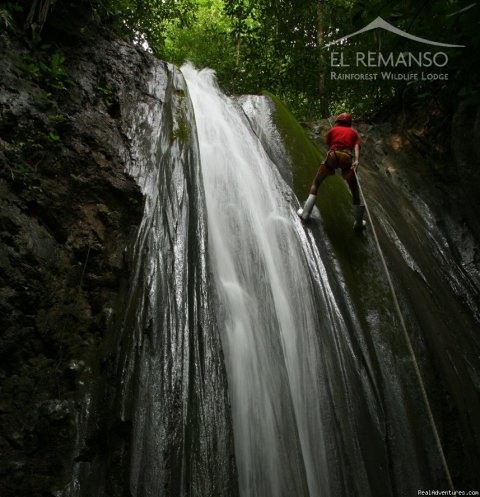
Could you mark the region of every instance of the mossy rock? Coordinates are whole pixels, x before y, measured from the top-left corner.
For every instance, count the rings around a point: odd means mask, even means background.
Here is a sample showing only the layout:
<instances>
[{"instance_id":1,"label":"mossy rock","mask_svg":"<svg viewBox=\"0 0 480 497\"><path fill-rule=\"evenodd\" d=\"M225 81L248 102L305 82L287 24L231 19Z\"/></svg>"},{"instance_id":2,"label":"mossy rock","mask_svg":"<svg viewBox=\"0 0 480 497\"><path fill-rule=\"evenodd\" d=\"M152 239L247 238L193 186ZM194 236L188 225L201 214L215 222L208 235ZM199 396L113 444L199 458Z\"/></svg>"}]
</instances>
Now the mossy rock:
<instances>
[{"instance_id":1,"label":"mossy rock","mask_svg":"<svg viewBox=\"0 0 480 497\"><path fill-rule=\"evenodd\" d=\"M361 275L370 270L368 262L371 252L367 237L353 231L352 199L347 185L340 175L335 175L326 179L319 188L316 206L320 209L322 230L317 230L318 222L312 221L308 226L312 229L315 236L327 236L332 250L331 256L339 262L342 271L343 277L351 291L359 296L361 292L358 283ZM320 164L324 159L327 151L326 144L322 150L312 140L282 101L277 97L268 92L263 93L274 101L276 109L275 123L282 137L292 164L293 188L296 195L302 204L307 198L312 181ZM330 126L326 120L320 132L325 135ZM319 140L324 144L324 135Z\"/></svg>"},{"instance_id":2,"label":"mossy rock","mask_svg":"<svg viewBox=\"0 0 480 497\"><path fill-rule=\"evenodd\" d=\"M299 123L282 101L271 93L264 91L265 95L271 98L276 107L275 122L281 134L292 164L293 186L295 193L301 202L306 199L313 179L320 164L325 159L326 147L322 150L313 142ZM334 243L337 238L339 243L346 243L345 236L350 239L352 235L350 227L353 222L351 211L351 195L343 179L336 174L324 181L319 190L317 204L320 210L325 229ZM324 131L326 132L329 126L325 121Z\"/></svg>"}]
</instances>

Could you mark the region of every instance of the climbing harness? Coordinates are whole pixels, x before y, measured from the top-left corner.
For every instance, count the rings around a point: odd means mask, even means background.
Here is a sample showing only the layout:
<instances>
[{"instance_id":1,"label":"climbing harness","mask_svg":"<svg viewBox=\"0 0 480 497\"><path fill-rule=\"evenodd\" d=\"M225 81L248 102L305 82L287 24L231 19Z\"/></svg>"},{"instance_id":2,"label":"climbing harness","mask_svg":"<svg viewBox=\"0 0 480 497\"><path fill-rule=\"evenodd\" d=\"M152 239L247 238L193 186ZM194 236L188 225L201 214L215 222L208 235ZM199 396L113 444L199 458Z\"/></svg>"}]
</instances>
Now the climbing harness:
<instances>
[{"instance_id":1,"label":"climbing harness","mask_svg":"<svg viewBox=\"0 0 480 497\"><path fill-rule=\"evenodd\" d=\"M425 405L429 421L432 427L434 437L448 484L451 490L454 491L454 487L450 472L436 425L433 414L424 383L415 354L406 326L394 287L376 231L372 221L372 216L364 195L357 173L354 171L362 198L378 252L385 272L392 296L395 307L399 317L407 347L412 358L415 371Z\"/></svg>"},{"instance_id":2,"label":"climbing harness","mask_svg":"<svg viewBox=\"0 0 480 497\"><path fill-rule=\"evenodd\" d=\"M325 166L331 169L328 165L330 156L332 155L335 157L335 161L336 165L335 168L341 168L340 161L340 160L337 154L341 154L346 155L351 159L354 158L352 154L346 151L342 150L337 150L333 149L328 151L326 158L324 162Z\"/></svg>"}]
</instances>

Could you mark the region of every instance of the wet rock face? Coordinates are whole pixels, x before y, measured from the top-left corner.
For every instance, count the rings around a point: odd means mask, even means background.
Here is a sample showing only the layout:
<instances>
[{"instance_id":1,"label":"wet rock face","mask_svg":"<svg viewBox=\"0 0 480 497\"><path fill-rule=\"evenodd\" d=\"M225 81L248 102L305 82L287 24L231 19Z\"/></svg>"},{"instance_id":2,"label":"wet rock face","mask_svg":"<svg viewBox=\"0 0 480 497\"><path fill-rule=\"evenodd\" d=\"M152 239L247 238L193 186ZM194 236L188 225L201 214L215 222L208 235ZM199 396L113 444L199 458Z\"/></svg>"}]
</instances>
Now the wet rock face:
<instances>
[{"instance_id":1,"label":"wet rock face","mask_svg":"<svg viewBox=\"0 0 480 497\"><path fill-rule=\"evenodd\" d=\"M408 328L415 340L414 345L418 360L422 365L422 372L453 481L457 488L478 488L478 473L475 464L479 456L479 427L476 421L480 412L478 397L478 361L479 347L477 333L480 316L480 281L478 269L480 258L478 247L480 236L477 213L479 208L480 178L478 171L478 152L471 147L478 135L477 110L460 107L452 114L444 114L434 130L435 118L422 124L419 113L403 124L360 127L364 138L362 181L372 210L382 232L380 239L403 301L402 308L409 317Z\"/></svg>"},{"instance_id":2,"label":"wet rock face","mask_svg":"<svg viewBox=\"0 0 480 497\"><path fill-rule=\"evenodd\" d=\"M140 184L146 196L145 212L134 249L135 278L130 288L127 311L123 320L120 356L118 371L121 376L121 412L113 414L132 421L132 433L129 489L132 495L201 496L237 496L230 412L220 339L209 276L206 210L201 174L198 138L193 110L185 80L177 68L159 64L153 67L148 93L150 97L139 104L131 134L135 149L130 171Z\"/></svg>"},{"instance_id":3,"label":"wet rock face","mask_svg":"<svg viewBox=\"0 0 480 497\"><path fill-rule=\"evenodd\" d=\"M378 127L372 136L377 145L375 152L375 163L381 163L380 169L390 179L394 181L401 179L399 183L412 191L432 209L436 223L453 255L454 263L459 265L472 281L477 292L480 287L480 274L479 270L480 256L478 245L480 238L480 226L477 213L480 208L480 153L475 144L480 140L480 110L478 106L459 103L454 109L439 108L430 113L430 106L404 112L390 126ZM474 313L478 321L480 314L475 304ZM463 288L468 289L471 284L465 284Z\"/></svg>"},{"instance_id":4,"label":"wet rock face","mask_svg":"<svg viewBox=\"0 0 480 497\"><path fill-rule=\"evenodd\" d=\"M63 488L68 481L75 453L76 421L79 416L81 392L93 382L92 365L104 338L108 321L119 287L128 277L124 253L140 222L143 209L143 197L134 180L124 172L130 155L129 142L124 133L146 63L146 55L122 42L98 39L91 43L72 42L72 46L33 47L13 38L1 51L0 124L0 430L0 486L4 497L23 495L49 495ZM36 60L57 61L57 74L51 69L43 74ZM60 53L64 59L53 59Z\"/></svg>"},{"instance_id":5,"label":"wet rock face","mask_svg":"<svg viewBox=\"0 0 480 497\"><path fill-rule=\"evenodd\" d=\"M21 39L11 40L8 52L2 52L2 82L0 101L0 309L0 375L2 387L0 406L0 486L4 497L23 495L87 496L166 495L237 495L230 412L221 346L214 314L206 260L206 223L194 119L181 73L124 41L108 40L95 33L82 40L76 29L67 34L58 22L44 32L47 44L33 46Z\"/></svg>"},{"instance_id":6,"label":"wet rock face","mask_svg":"<svg viewBox=\"0 0 480 497\"><path fill-rule=\"evenodd\" d=\"M472 146L478 139L478 110L461 106L455 112L437 109L433 115L429 106L410 108L382 124L358 124L362 145L359 176L387 264L426 389L455 488L476 489L479 483L476 465L480 452L479 441L478 360L479 354L478 329L480 318L479 242L480 238L478 216L480 193L478 153ZM387 449L388 471L375 471L375 486L386 476L394 483L387 485L397 494L412 493L416 488L429 487L446 479L438 462L438 450L432 440L432 423L425 423L426 409L418 394L418 379L413 377L410 353L405 350L405 342L386 283L370 223L362 237L347 243L335 228L345 222L324 209L322 213L327 232L348 283L348 291L363 323L361 328L373 346L366 355L372 359L372 377L378 386L382 408L375 411L380 419L385 418L385 439L379 444ZM323 147L328 121L312 126L311 133ZM362 432L368 433L368 440L360 442L361 446L374 448L375 433L362 427ZM323 184L318 199L330 193ZM379 450L374 459L378 469L382 455ZM436 462L428 468L423 462L427 458ZM416 462L407 470L410 476L406 479L404 471L412 461ZM402 397L399 401L394 398L402 390ZM389 495L385 490L377 495Z\"/></svg>"},{"instance_id":7,"label":"wet rock face","mask_svg":"<svg viewBox=\"0 0 480 497\"><path fill-rule=\"evenodd\" d=\"M249 95L244 95L238 98L238 102L242 107L244 113L249 121L253 131L255 132L272 161L276 164L285 182L291 186L293 182L293 176L290 162L283 142L281 136L274 123L275 115L275 106L271 99L265 96Z\"/></svg>"},{"instance_id":8,"label":"wet rock face","mask_svg":"<svg viewBox=\"0 0 480 497\"><path fill-rule=\"evenodd\" d=\"M480 233L480 223L478 223L478 212L480 208L480 152L477 144L480 142L480 107L460 105L454 115L452 120L451 147L454 163L451 173L453 188L450 188L448 193L453 211L454 222L449 220L447 227L452 244L457 247L457 253L461 264L475 282L476 286L480 289L480 251L479 247Z\"/></svg>"}]
</instances>

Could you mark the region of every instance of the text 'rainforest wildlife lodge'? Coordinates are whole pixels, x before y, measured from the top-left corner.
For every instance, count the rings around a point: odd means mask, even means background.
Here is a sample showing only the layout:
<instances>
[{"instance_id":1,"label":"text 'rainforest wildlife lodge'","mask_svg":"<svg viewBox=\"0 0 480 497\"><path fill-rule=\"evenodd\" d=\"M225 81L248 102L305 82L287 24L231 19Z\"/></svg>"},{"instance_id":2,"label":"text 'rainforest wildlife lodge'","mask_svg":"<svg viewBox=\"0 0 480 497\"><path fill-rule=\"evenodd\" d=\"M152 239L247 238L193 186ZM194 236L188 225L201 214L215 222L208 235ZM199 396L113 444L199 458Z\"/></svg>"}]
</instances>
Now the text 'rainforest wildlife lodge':
<instances>
[{"instance_id":1,"label":"text 'rainforest wildlife lodge'","mask_svg":"<svg viewBox=\"0 0 480 497\"><path fill-rule=\"evenodd\" d=\"M331 81L338 80L349 81L353 80L358 81L358 80L369 81L383 80L400 81L444 81L448 80L448 73L427 73L423 72L419 73L397 73L390 71L391 72L369 73L343 73L331 71L330 76Z\"/></svg>"}]
</instances>

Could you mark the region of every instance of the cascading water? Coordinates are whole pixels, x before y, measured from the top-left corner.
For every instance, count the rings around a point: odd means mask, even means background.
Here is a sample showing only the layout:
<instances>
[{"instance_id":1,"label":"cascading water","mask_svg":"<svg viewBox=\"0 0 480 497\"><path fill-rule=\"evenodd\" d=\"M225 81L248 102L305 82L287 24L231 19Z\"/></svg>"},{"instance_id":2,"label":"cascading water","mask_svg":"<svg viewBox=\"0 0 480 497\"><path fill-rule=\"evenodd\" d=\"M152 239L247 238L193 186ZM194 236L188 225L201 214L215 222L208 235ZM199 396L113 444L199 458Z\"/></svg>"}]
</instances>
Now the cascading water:
<instances>
[{"instance_id":1,"label":"cascading water","mask_svg":"<svg viewBox=\"0 0 480 497\"><path fill-rule=\"evenodd\" d=\"M302 226L289 199L290 191L253 132L239 105L219 92L215 84L213 72L206 70L198 72L189 64L181 68L187 81L196 116L208 220L210 260L217 292L232 403L236 453L241 495L247 497L331 496L340 488L337 463L340 456L335 443L332 408L320 335L346 336L345 327L316 247ZM358 470L358 481L362 481L362 471Z\"/></svg>"},{"instance_id":2,"label":"cascading water","mask_svg":"<svg viewBox=\"0 0 480 497\"><path fill-rule=\"evenodd\" d=\"M244 497L389 497L416 495L419 489L442 488L445 482L432 436L412 375L411 359L401 338L371 235L353 235L347 190L337 189L330 211L322 205L322 220L305 229L296 215L297 203L290 187L295 175L272 120L273 102L263 97L226 98L217 88L212 71L197 71L188 65L181 68L189 86L177 69L157 61L126 131L130 139L129 171L145 194L145 212L131 256L132 274L109 325L111 330L105 393L87 401L72 479L61 495L68 497L131 495L135 497L213 496ZM468 287L475 301L466 273L455 271L440 232L429 236L433 223L426 208L409 211L419 200L402 196L395 183L382 182L374 169L364 168L370 196L393 269L401 301L423 372L431 388L440 377L448 397L452 391L457 420L443 420L442 438L447 439L447 460L457 448L460 433L466 458L452 458L467 469L461 475L468 486L478 458L478 380L475 323L442 280L438 268L448 274L455 290ZM362 152L372 160L381 149L371 139ZM96 450L99 431L107 431L105 450ZM426 253L423 241L430 237L434 244ZM406 227L401 213L409 212L411 223ZM234 457L230 413L233 417ZM106 417L99 425L98 410Z\"/></svg>"},{"instance_id":3,"label":"cascading water","mask_svg":"<svg viewBox=\"0 0 480 497\"><path fill-rule=\"evenodd\" d=\"M296 214L297 205L290 187L297 172L286 157L281 137L272 121L273 101L262 97L227 98L217 89L212 71L197 71L188 65L181 68L189 87L177 69L157 61L129 119L127 134L130 140L129 173L136 179L145 196L145 212L131 256L132 274L111 320L109 352L102 364L108 376L93 401L88 396L71 481L64 489L63 497L130 495L137 497L213 496L242 497L388 497L417 495L419 489L442 488L444 476L411 370L411 358L403 344L371 235L353 235L346 189L324 196L336 178L322 187L320 201L331 198L333 209L322 208L322 220L304 229ZM437 403L434 415L456 413L455 423L441 419L442 434L466 486L474 480L478 458L478 350L476 324L442 279L439 268L450 278L455 294L468 287L469 304L477 317L476 293L463 269L457 272L440 231L431 234L434 218L423 205L413 211L420 200L403 195L397 185L380 178L385 153L380 141L370 140L361 152L376 166L362 169L373 207L381 227L381 242L386 244L411 336L415 338L421 370L431 387L441 381L445 399L453 398L452 409L440 410ZM230 413L233 417L235 448L234 458ZM459 446L466 451L463 459L456 455ZM425 238L435 243L426 251ZM403 222L407 212L411 223Z\"/></svg>"},{"instance_id":4,"label":"cascading water","mask_svg":"<svg viewBox=\"0 0 480 497\"><path fill-rule=\"evenodd\" d=\"M130 135L132 145L129 172L137 181L145 196L144 216L139 228L132 256L133 271L126 302L121 310L121 325L114 335L118 345L116 372L119 383L113 408L114 424L131 433L128 443L128 495L143 497L213 495L235 497L237 493L226 382L221 345L212 311L206 259L206 217L200 176L197 137L191 104L187 97L185 82L177 68L158 62L154 67L143 98L138 104L137 112L133 114ZM108 471L115 476L117 460Z\"/></svg>"}]
</instances>

